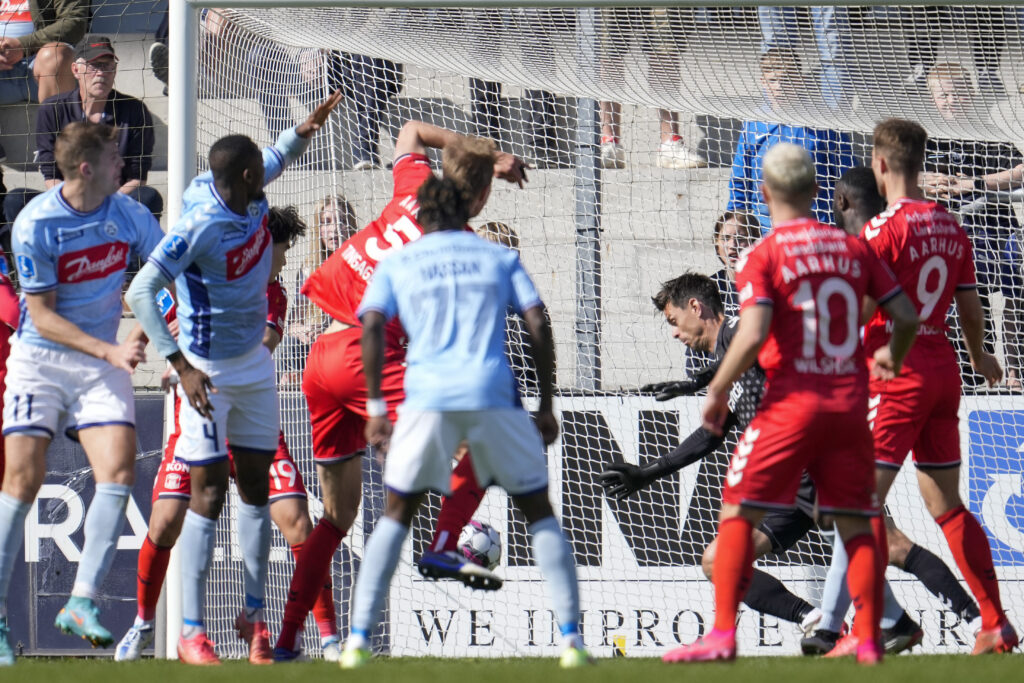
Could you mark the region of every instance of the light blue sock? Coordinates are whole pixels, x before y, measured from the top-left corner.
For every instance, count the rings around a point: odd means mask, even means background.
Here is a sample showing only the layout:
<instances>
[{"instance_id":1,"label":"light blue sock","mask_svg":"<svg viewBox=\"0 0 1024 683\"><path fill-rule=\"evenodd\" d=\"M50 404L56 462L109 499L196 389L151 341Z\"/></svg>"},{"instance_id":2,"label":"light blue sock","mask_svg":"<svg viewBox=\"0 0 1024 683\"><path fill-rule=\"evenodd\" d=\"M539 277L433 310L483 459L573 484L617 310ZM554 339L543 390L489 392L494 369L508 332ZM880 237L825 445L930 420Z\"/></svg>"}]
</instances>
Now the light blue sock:
<instances>
[{"instance_id":1,"label":"light blue sock","mask_svg":"<svg viewBox=\"0 0 1024 683\"><path fill-rule=\"evenodd\" d=\"M884 593L884 601L883 614L880 623L880 627L884 629L888 629L892 628L904 613L903 607L899 604L892 591L888 581L886 580L883 587Z\"/></svg>"},{"instance_id":2,"label":"light blue sock","mask_svg":"<svg viewBox=\"0 0 1024 683\"><path fill-rule=\"evenodd\" d=\"M84 525L85 539L81 557L71 594L73 597L92 598L108 572L115 555L118 540L122 532L125 520L125 511L131 490L128 485L111 483L98 483L86 516Z\"/></svg>"},{"instance_id":3,"label":"light blue sock","mask_svg":"<svg viewBox=\"0 0 1024 683\"><path fill-rule=\"evenodd\" d=\"M562 532L556 518L552 516L538 521L529 526L532 542L534 557L548 588L549 594L564 640L573 642L571 644L581 646L579 638L580 604L576 567L571 549Z\"/></svg>"},{"instance_id":4,"label":"light blue sock","mask_svg":"<svg viewBox=\"0 0 1024 683\"><path fill-rule=\"evenodd\" d=\"M5 493L0 492L0 617L6 617L8 592L13 570L19 559L18 555L23 543L25 520L31 507L31 503L25 503Z\"/></svg>"},{"instance_id":5,"label":"light blue sock","mask_svg":"<svg viewBox=\"0 0 1024 683\"><path fill-rule=\"evenodd\" d=\"M821 609L824 615L816 628L836 632L840 632L842 624L851 602L846 579L848 566L848 557L840 537L837 532L834 539L832 560L827 574L822 592Z\"/></svg>"},{"instance_id":6,"label":"light blue sock","mask_svg":"<svg viewBox=\"0 0 1024 683\"><path fill-rule=\"evenodd\" d=\"M366 545L355 589L351 631L353 635L369 640L369 636L379 619L390 583L397 566L402 545L410 529L389 517L380 517Z\"/></svg>"},{"instance_id":7,"label":"light blue sock","mask_svg":"<svg viewBox=\"0 0 1024 683\"><path fill-rule=\"evenodd\" d=\"M181 549L182 593L182 617L186 626L202 628L207 580L213 556L215 541L216 520L209 519L189 510L186 514L177 545Z\"/></svg>"},{"instance_id":8,"label":"light blue sock","mask_svg":"<svg viewBox=\"0 0 1024 683\"><path fill-rule=\"evenodd\" d=\"M237 520L239 542L243 559L246 618L251 622L265 621L263 613L271 539L271 524L269 505L255 506L240 502Z\"/></svg>"}]
</instances>

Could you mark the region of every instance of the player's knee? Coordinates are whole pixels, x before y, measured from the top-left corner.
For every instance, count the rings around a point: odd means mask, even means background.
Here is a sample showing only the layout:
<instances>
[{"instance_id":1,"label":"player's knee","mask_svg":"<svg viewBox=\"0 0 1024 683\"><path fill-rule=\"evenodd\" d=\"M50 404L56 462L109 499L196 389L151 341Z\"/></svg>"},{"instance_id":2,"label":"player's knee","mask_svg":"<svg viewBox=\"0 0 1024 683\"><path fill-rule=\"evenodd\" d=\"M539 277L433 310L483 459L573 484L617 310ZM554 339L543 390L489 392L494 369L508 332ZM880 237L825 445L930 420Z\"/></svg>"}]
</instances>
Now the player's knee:
<instances>
[{"instance_id":1,"label":"player's knee","mask_svg":"<svg viewBox=\"0 0 1024 683\"><path fill-rule=\"evenodd\" d=\"M894 529L889 529L887 534L888 548L888 563L898 568L903 568L907 556L913 545L909 538L898 532L894 533Z\"/></svg>"},{"instance_id":2,"label":"player's knee","mask_svg":"<svg viewBox=\"0 0 1024 683\"><path fill-rule=\"evenodd\" d=\"M47 43L37 52L33 65L33 73L36 78L54 76L63 71L70 71L70 65L73 61L72 50L66 45L62 43Z\"/></svg>"},{"instance_id":3,"label":"player's knee","mask_svg":"<svg viewBox=\"0 0 1024 683\"><path fill-rule=\"evenodd\" d=\"M20 471L9 468L4 472L3 492L25 503L31 503L36 497L45 477L45 471Z\"/></svg>"},{"instance_id":4,"label":"player's knee","mask_svg":"<svg viewBox=\"0 0 1024 683\"><path fill-rule=\"evenodd\" d=\"M305 542L312 532L313 527L303 500L294 498L288 498L272 503L270 511L272 520L279 529L289 545L293 546Z\"/></svg>"},{"instance_id":5,"label":"player's knee","mask_svg":"<svg viewBox=\"0 0 1024 683\"><path fill-rule=\"evenodd\" d=\"M324 512L323 517L339 530L348 530L354 522L358 511L359 503L359 497L347 498L342 500L332 499L324 499Z\"/></svg>"},{"instance_id":6,"label":"player's knee","mask_svg":"<svg viewBox=\"0 0 1024 683\"><path fill-rule=\"evenodd\" d=\"M180 534L184 518L184 513L185 509L183 507L182 514L155 516L151 518L148 534L151 541L156 545L160 547L170 547L175 544Z\"/></svg>"},{"instance_id":7,"label":"player's knee","mask_svg":"<svg viewBox=\"0 0 1024 683\"><path fill-rule=\"evenodd\" d=\"M707 578L710 579L713 577L713 570L715 555L716 553L717 541L710 544L705 550L702 556L701 561L702 570Z\"/></svg>"},{"instance_id":8,"label":"player's knee","mask_svg":"<svg viewBox=\"0 0 1024 683\"><path fill-rule=\"evenodd\" d=\"M226 497L227 487L215 483L211 483L202 487L193 486L191 494L191 507L194 511L203 516L208 518L215 519L219 516L224 504Z\"/></svg>"}]
</instances>

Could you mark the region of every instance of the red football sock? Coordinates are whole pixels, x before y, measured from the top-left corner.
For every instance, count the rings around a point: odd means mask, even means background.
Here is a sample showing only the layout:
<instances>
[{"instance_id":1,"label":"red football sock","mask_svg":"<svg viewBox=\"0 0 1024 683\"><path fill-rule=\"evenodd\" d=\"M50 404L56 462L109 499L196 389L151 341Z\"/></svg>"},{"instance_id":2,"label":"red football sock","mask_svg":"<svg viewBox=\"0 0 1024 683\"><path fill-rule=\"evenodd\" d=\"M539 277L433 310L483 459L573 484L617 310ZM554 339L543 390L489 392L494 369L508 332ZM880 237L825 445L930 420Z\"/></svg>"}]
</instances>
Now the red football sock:
<instances>
[{"instance_id":1,"label":"red football sock","mask_svg":"<svg viewBox=\"0 0 1024 683\"><path fill-rule=\"evenodd\" d=\"M329 571L327 579L316 599L312 610L321 638L325 638L337 634L336 614L334 608L331 578ZM290 547L297 563L305 543L300 543Z\"/></svg>"},{"instance_id":2,"label":"red football sock","mask_svg":"<svg viewBox=\"0 0 1024 683\"><path fill-rule=\"evenodd\" d=\"M993 564L990 547L984 531L974 516L961 505L936 519L944 534L958 566L967 583L978 602L982 617L982 628L991 629L999 627L1006 618L1002 608L998 583Z\"/></svg>"},{"instance_id":3,"label":"red football sock","mask_svg":"<svg viewBox=\"0 0 1024 683\"><path fill-rule=\"evenodd\" d=\"M459 462L451 476L452 494L443 498L436 525L435 535L430 547L435 552L456 551L458 538L462 530L471 520L482 500L485 492L477 482L470 455L467 453Z\"/></svg>"},{"instance_id":4,"label":"red football sock","mask_svg":"<svg viewBox=\"0 0 1024 683\"><path fill-rule=\"evenodd\" d=\"M310 611L323 591L323 587L329 576L331 561L345 533L325 519L321 519L303 545L301 554L298 558L290 584L279 636L276 646L292 650L296 649L296 637Z\"/></svg>"},{"instance_id":5,"label":"red football sock","mask_svg":"<svg viewBox=\"0 0 1024 683\"><path fill-rule=\"evenodd\" d=\"M137 574L137 601L139 618L148 621L155 618L158 601L166 573L172 547L165 547L157 546L147 535L139 552Z\"/></svg>"},{"instance_id":6,"label":"red football sock","mask_svg":"<svg viewBox=\"0 0 1024 683\"><path fill-rule=\"evenodd\" d=\"M715 629L726 631L735 629L738 607L749 586L753 571L753 545L751 537L752 525L747 519L739 516L722 521L719 528L718 542L713 567L713 582L715 589Z\"/></svg>"},{"instance_id":7,"label":"red football sock","mask_svg":"<svg viewBox=\"0 0 1024 683\"><path fill-rule=\"evenodd\" d=\"M876 537L865 533L845 541L845 547L849 559L847 578L848 587L855 609L853 632L860 642L872 640L877 642L880 636L880 620L882 612L882 597L880 568L877 558Z\"/></svg>"}]
</instances>

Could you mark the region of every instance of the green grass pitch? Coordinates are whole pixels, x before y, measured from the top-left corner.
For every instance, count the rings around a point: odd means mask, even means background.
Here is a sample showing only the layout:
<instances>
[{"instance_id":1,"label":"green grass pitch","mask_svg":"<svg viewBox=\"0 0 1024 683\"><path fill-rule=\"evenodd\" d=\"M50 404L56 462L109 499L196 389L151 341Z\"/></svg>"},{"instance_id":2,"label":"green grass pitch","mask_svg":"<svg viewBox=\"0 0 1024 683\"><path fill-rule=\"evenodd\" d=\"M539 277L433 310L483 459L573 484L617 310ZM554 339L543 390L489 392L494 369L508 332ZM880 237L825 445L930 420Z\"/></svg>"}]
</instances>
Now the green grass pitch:
<instances>
[{"instance_id":1,"label":"green grass pitch","mask_svg":"<svg viewBox=\"0 0 1024 683\"><path fill-rule=\"evenodd\" d=\"M336 665L319 662L297 663L258 667L242 662L229 662L214 668L187 667L176 662L148 660L120 665L108 660L54 659L20 659L14 668L0 670L0 679L5 683L25 682L116 683L277 683L327 681L346 681L374 683L409 682L553 683L559 681L590 683L735 683L740 682L767 683L945 683L992 683L1024 680L1024 655L956 656L904 656L888 658L881 666L870 669L860 667L851 660L837 661L788 657L742 658L733 663L690 665L666 665L655 659L626 658L601 660L594 666L581 670L561 671L553 659L478 660L409 658L379 659L360 671L341 671Z\"/></svg>"}]
</instances>

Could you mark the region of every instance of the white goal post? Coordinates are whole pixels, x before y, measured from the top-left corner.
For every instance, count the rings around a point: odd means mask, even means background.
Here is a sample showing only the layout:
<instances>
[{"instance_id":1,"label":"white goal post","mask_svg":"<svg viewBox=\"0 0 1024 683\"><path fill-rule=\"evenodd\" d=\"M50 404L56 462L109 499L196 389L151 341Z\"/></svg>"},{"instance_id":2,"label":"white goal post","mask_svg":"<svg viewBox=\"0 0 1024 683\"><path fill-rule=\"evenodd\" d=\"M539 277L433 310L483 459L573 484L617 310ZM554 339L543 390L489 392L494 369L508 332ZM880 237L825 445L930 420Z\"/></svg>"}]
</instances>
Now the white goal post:
<instances>
[{"instance_id":1,"label":"white goal post","mask_svg":"<svg viewBox=\"0 0 1024 683\"><path fill-rule=\"evenodd\" d=\"M935 140L926 163L931 190L943 196L971 234L986 296L990 347L1018 378L1024 358L1024 234L1020 223L1024 178L1024 9L1013 5L899 3L771 2L752 8L736 3L429 0L425 2L273 0L175 0L170 3L171 42L167 206L170 225L180 216L182 195L215 138L243 132L265 146L284 122L301 120L316 99L340 84L347 99L299 162L266 190L272 204L295 204L310 220L311 234L293 250L284 277L290 300L289 333L294 340L312 328L297 288L315 260L324 200L341 195L350 203L359 227L376 217L391 195L390 151L401 122L416 117L466 133L487 135L535 164L525 190L497 187L480 221L504 221L518 231L522 256L550 310L558 350L557 401L564 436L549 452L551 493L580 565L586 642L601 657L622 637L627 655L650 656L704 633L713 613L713 590L700 568L701 552L712 539L727 448L623 503L605 499L595 477L612 461L642 462L662 455L699 425L699 398L660 403L637 391L644 383L683 378L695 365L650 303L661 282L689 270L710 275L723 269L713 236L715 221L728 210L744 216L740 228L758 229L757 158L736 151L767 136L815 137L820 182L828 191L845 169L869 159L873 124L889 115L919 120ZM437 500L418 518L394 583L377 649L399 656L532 656L557 652L554 627L521 522L504 495L492 490L477 515L501 532L503 590L474 594L456 584L424 582L411 563L430 536ZM986 528L1009 613L1024 615L1024 399L1018 384L993 391L967 381L960 410L963 500ZM220 528L207 610L220 655L241 656L229 627L243 595L231 500ZM909 614L924 625L926 652L962 652L974 641L960 615L932 595L912 576L891 566L887 577ZM297 380L304 364L303 343L285 343L277 352L284 431L318 513L307 415ZM379 471L367 463L363 510L334 563L335 602L344 636L363 541L381 507ZM793 550L758 563L804 598L816 604L830 549L814 531ZM889 511L910 539L940 556L959 576L941 533L920 501L909 463L890 496ZM743 610L739 625L741 654L795 654L799 638L783 621ZM277 535L267 598L275 636L292 567L291 556ZM181 616L168 589L167 653L173 656ZM378 109L367 141L364 116L372 100ZM318 652L311 620L304 646ZM224 19L217 34L202 12ZM822 196L821 215L830 218L829 197Z\"/></svg>"}]
</instances>

